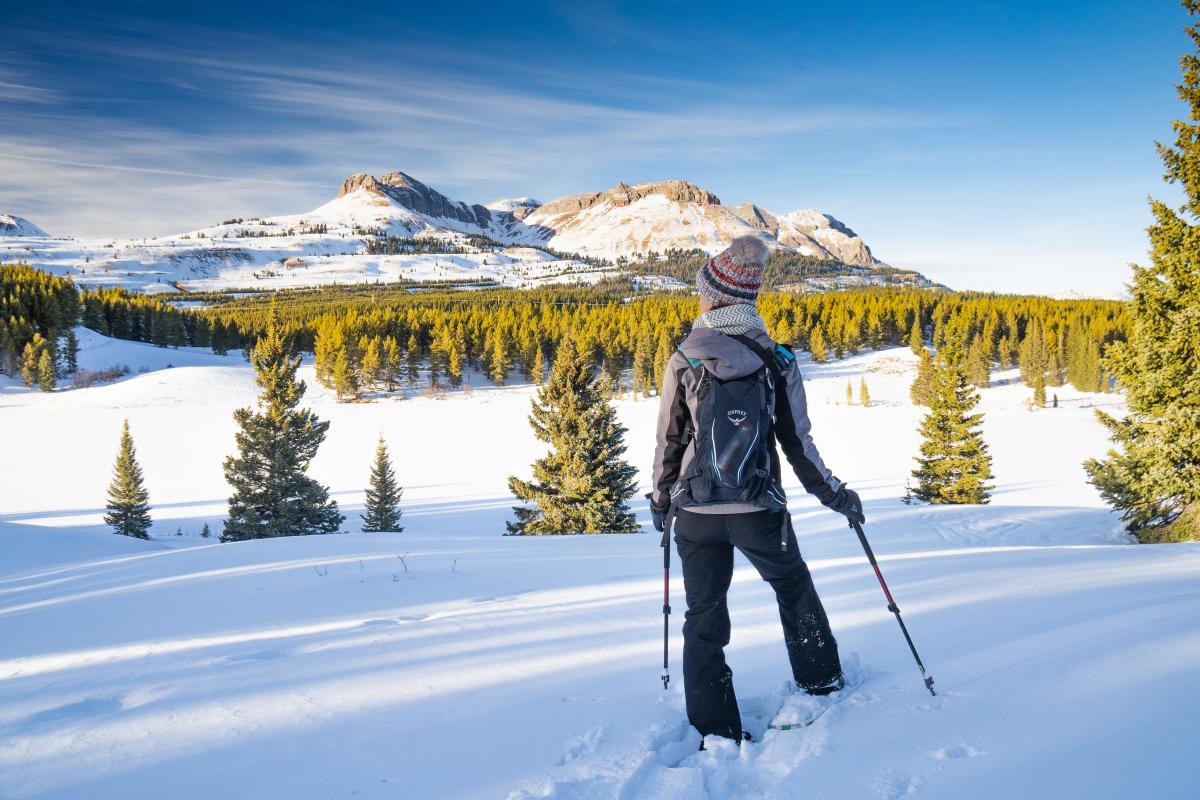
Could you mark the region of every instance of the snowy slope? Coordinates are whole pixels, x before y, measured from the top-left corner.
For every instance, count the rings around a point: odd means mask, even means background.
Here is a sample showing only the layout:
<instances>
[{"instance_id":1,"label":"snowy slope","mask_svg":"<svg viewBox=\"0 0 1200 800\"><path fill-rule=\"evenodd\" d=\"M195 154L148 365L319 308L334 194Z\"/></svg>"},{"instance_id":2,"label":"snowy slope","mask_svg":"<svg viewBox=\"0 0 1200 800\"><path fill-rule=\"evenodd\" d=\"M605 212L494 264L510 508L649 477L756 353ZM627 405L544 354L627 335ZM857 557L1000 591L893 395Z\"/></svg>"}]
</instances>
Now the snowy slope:
<instances>
[{"instance_id":1,"label":"snowy slope","mask_svg":"<svg viewBox=\"0 0 1200 800\"><path fill-rule=\"evenodd\" d=\"M40 237L45 238L50 235L26 219L13 215L0 213L0 237Z\"/></svg>"},{"instance_id":2,"label":"snowy slope","mask_svg":"<svg viewBox=\"0 0 1200 800\"><path fill-rule=\"evenodd\" d=\"M331 487L354 529L377 433L388 437L405 491L404 533L313 537L219 545L195 536L205 521L218 530L227 492L219 466L234 444L231 410L254 399L253 373L237 358L138 374L116 384L69 392L0 394L12 459L0 487L0 786L5 797L562 798L1059 798L1193 797L1196 776L1190 735L1200 698L1193 676L1200 665L1200 546L1130 546L1078 465L1107 446L1091 407L1119 409L1118 398L1058 389L1061 408L1031 413L1021 408L1028 391L1010 381L984 391L985 432L995 457L996 489L992 506L969 508L906 507L900 501L921 414L906 401L914 360L907 350L889 350L805 368L817 442L829 464L864 494L868 533L940 691L927 696L850 531L789 482L796 528L851 673L864 684L811 729L774 733L740 751L715 743L702 755L684 722L679 668L682 586L675 570L671 692L660 689L661 564L656 535L543 538L500 537L512 500L504 485L542 451L526 425L530 387L481 388L448 396L341 405L309 379L308 400L332 428L312 472ZM788 669L771 592L739 556L730 596L734 635L729 654L744 710L772 709ZM103 498L121 420L129 417L155 510L155 542L132 542L103 532ZM622 400L618 407L638 467L649 463L655 401ZM844 406L845 383L866 375L873 407ZM140 346L113 354L136 368L152 356Z\"/></svg>"}]
</instances>

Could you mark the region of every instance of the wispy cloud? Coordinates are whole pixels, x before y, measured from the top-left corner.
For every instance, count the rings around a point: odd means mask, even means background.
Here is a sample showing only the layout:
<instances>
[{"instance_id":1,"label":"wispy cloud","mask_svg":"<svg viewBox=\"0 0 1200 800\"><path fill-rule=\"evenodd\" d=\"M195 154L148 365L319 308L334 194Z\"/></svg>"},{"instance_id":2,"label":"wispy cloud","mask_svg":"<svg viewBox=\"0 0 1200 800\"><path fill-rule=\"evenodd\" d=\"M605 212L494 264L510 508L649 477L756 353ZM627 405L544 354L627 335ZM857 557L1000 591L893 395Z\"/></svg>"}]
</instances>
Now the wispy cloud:
<instances>
[{"instance_id":1,"label":"wispy cloud","mask_svg":"<svg viewBox=\"0 0 1200 800\"><path fill-rule=\"evenodd\" d=\"M301 61L285 43L199 29L165 40L161 31L140 31L138 37L81 37L67 32L53 41L99 63L141 64L165 92L179 94L152 117L114 113L80 101L81 86L41 96L48 107L10 112L0 119L0 156L8 167L0 189L0 205L57 231L97 235L160 234L236 214L300 212L331 196L340 178L351 172L403 169L457 197L480 202L505 193L550 196L598 188L597 181L693 177L680 171L713 163L760 165L780 146L797 145L810 134L955 126L956 120L899 108L870 108L847 103L783 103L768 90L737 90L693 80L646 76L613 68L575 72L552 69L527 59L503 58L437 43L404 46L401 55L371 46L347 49L351 56L307 52ZM192 99L204 105L193 117L173 118L169 113ZM34 30L29 37L45 47L52 40Z\"/></svg>"}]
</instances>

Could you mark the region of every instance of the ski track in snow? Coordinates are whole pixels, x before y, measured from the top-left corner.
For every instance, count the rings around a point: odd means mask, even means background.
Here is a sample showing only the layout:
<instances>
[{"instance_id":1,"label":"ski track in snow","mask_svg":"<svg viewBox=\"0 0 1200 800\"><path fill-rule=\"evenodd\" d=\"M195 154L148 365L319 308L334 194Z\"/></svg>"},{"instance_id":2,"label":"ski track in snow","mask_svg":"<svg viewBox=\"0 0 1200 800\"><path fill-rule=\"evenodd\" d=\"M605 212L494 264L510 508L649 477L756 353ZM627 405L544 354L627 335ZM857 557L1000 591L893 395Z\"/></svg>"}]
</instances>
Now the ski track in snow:
<instances>
[{"instance_id":1,"label":"ski track in snow","mask_svg":"<svg viewBox=\"0 0 1200 800\"><path fill-rule=\"evenodd\" d=\"M806 729L765 731L770 715L792 722L826 702L797 695L784 703L788 666L771 591L739 555L730 592L733 639L727 651L748 728L763 735L745 746L713 740L702 753L684 715L680 661L683 596L677 561L672 577L671 691L661 689L661 558L657 535L521 538L500 536L512 502L504 482L543 452L526 425L531 387L481 387L438 400L417 396L339 405L304 366L306 400L332 428L312 467L355 526L377 433L387 436L405 493L403 534L324 536L220 545L196 535L206 521L218 533L228 491L219 467L233 444L232 410L254 399L253 375L240 356L157 348L81 333L81 362L91 370L126 363L132 374L110 385L43 395L0 378L0 414L11 453L0 486L0 795L6 798L207 797L685 800L772 798L1191 798L1200 773L1191 754L1200 665L1200 546L1133 547L1085 480L1079 463L1109 446L1090 408L1120 409L1119 398L1058 389L1062 408L1031 413L1021 408L1027 391L1000 374L981 405L997 474L992 505L972 508L904 506L901 502L921 412L906 401L914 358L906 349L866 353L827 365L804 364L817 446L835 471L863 493L871 542L939 691L929 697L851 531L790 483L797 533L856 687ZM101 516L121 421L128 416L154 508L154 541L133 541L107 534ZM618 401L633 463L644 469L650 458L656 401ZM845 381L865 374L876 402L870 409L844 405ZM632 507L648 527L641 497Z\"/></svg>"}]
</instances>

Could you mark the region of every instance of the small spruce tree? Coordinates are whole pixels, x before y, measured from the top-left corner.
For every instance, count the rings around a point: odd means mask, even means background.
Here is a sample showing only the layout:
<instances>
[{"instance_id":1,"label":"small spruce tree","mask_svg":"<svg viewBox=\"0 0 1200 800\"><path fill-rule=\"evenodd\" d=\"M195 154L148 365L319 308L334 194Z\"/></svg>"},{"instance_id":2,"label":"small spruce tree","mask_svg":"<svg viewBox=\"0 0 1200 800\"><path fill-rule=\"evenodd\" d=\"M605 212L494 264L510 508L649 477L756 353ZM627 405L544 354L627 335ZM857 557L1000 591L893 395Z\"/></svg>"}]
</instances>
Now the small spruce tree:
<instances>
[{"instance_id":1,"label":"small spruce tree","mask_svg":"<svg viewBox=\"0 0 1200 800\"><path fill-rule=\"evenodd\" d=\"M559 346L549 375L533 404L529 420L537 439L550 444L551 451L533 464L533 481L509 477L509 487L515 496L533 506L514 507L516 521L507 523L508 532L516 534L597 533L631 533L639 528L627 505L636 490L636 469L621 459L625 451L624 432L609 401L612 385L598 376L591 355L570 338Z\"/></svg>"},{"instance_id":2,"label":"small spruce tree","mask_svg":"<svg viewBox=\"0 0 1200 800\"><path fill-rule=\"evenodd\" d=\"M206 539L211 537L211 530L209 525L206 521L203 526L199 536Z\"/></svg>"},{"instance_id":3,"label":"small spruce tree","mask_svg":"<svg viewBox=\"0 0 1200 800\"><path fill-rule=\"evenodd\" d=\"M860 398L860 403L864 408L870 406L871 400L867 384L865 380L865 376L860 378L859 396Z\"/></svg>"},{"instance_id":4,"label":"small spruce tree","mask_svg":"<svg viewBox=\"0 0 1200 800\"><path fill-rule=\"evenodd\" d=\"M988 502L991 486L987 483L992 477L990 456L980 428L983 415L972 411L980 401L978 393L966 378L961 340L951 337L939 351L932 379L930 402L930 410L920 426L923 441L917 459L918 467L911 473L918 483L911 491L911 498L935 504L983 504Z\"/></svg>"},{"instance_id":5,"label":"small spruce tree","mask_svg":"<svg viewBox=\"0 0 1200 800\"><path fill-rule=\"evenodd\" d=\"M846 401L847 405L852 405L854 401L854 395L853 388L851 380L847 377L846 388Z\"/></svg>"},{"instance_id":6,"label":"small spruce tree","mask_svg":"<svg viewBox=\"0 0 1200 800\"><path fill-rule=\"evenodd\" d=\"M293 355L284 335L277 310L273 307L266 332L249 352L261 390L257 412L253 407L235 410L237 454L225 459L224 475L233 488L221 541L336 532L344 519L325 487L307 475L307 469L325 437L329 423L320 421L309 409L298 408L307 386L295 376L301 359Z\"/></svg>"},{"instance_id":7,"label":"small spruce tree","mask_svg":"<svg viewBox=\"0 0 1200 800\"><path fill-rule=\"evenodd\" d=\"M367 532L399 532L403 531L400 521L402 513L398 507L402 496L402 489L397 483L384 438L380 435L371 472L369 485L366 491L365 512L362 516L362 531Z\"/></svg>"},{"instance_id":8,"label":"small spruce tree","mask_svg":"<svg viewBox=\"0 0 1200 800\"><path fill-rule=\"evenodd\" d=\"M143 482L143 474L137 459L128 421L125 420L120 438L118 454L114 466L114 475L109 487L104 520L117 534L148 540L151 521L148 494Z\"/></svg>"}]
</instances>

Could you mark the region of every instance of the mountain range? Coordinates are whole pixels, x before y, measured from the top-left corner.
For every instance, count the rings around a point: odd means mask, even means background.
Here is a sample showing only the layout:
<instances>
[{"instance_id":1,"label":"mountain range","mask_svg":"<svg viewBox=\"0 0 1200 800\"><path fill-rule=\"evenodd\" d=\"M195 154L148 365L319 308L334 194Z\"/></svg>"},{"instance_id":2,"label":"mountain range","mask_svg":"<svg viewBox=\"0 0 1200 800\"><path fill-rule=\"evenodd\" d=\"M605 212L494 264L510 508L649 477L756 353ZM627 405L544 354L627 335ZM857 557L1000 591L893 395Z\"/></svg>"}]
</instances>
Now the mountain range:
<instances>
[{"instance_id":1,"label":"mountain range","mask_svg":"<svg viewBox=\"0 0 1200 800\"><path fill-rule=\"evenodd\" d=\"M726 207L714 193L680 179L636 184L619 183L605 191L566 196L542 204L528 197L496 200L486 205L471 205L453 200L402 172L390 172L378 178L359 172L344 180L337 199L361 193L377 197L382 210L392 203L424 219L407 219L405 214L398 215L411 235L429 227L444 227L448 220L453 230L470 230L505 242L545 244L555 250L609 259L640 257L652 252L688 249L719 251L736 235L758 235L772 248L792 251L814 258L869 268L879 264L864 241L844 223L813 208L776 215L752 203ZM321 208L326 212L336 207L331 203Z\"/></svg>"},{"instance_id":2,"label":"mountain range","mask_svg":"<svg viewBox=\"0 0 1200 800\"><path fill-rule=\"evenodd\" d=\"M485 205L457 201L398 170L378 177L359 172L344 179L335 198L306 214L233 219L172 236L91 240L52 237L20 216L0 215L0 261L21 260L91 285L117 285L144 291L247 289L397 280L451 284L533 286L551 282L593 281L623 270L623 265L670 251L717 252L738 235L760 237L770 249L826 265L809 288L876 283L930 284L917 273L894 270L876 259L863 239L836 217L808 208L777 215L754 204L724 205L714 193L682 180L616 185L604 191L565 196L543 203L527 197L496 200ZM652 263L638 271L654 272Z\"/></svg>"}]
</instances>

